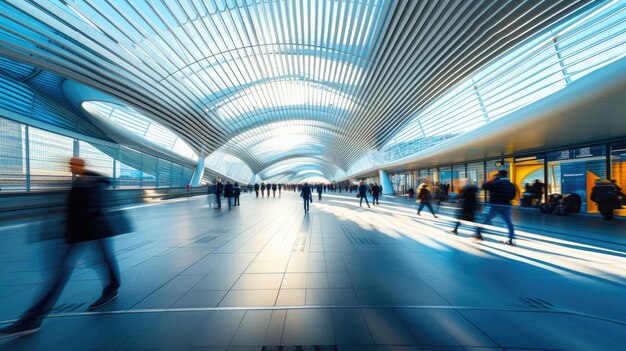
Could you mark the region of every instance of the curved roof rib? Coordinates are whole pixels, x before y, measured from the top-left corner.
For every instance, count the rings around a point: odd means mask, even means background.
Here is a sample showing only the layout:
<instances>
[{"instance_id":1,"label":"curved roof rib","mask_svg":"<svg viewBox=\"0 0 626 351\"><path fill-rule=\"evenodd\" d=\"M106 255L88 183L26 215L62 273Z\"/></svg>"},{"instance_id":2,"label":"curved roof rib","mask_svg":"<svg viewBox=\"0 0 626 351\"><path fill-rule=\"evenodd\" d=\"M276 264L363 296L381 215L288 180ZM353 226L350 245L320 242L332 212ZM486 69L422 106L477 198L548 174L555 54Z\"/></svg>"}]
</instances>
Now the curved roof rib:
<instances>
[{"instance_id":1,"label":"curved roof rib","mask_svg":"<svg viewBox=\"0 0 626 351\"><path fill-rule=\"evenodd\" d=\"M589 0L511 1L498 0L474 1L310 0L264 1L165 1L32 0L0 2L0 45L3 55L50 71L107 93L149 116L184 139L195 152L211 153L220 149L247 163L255 173L285 158L313 156L315 162L329 162L333 167L321 167L326 178L346 171L365 155L384 146L423 109L446 91L487 63L516 45L544 31L572 15L598 5ZM247 137L255 141L251 146L245 143ZM298 130L288 139L289 130Z\"/></svg>"}]
</instances>

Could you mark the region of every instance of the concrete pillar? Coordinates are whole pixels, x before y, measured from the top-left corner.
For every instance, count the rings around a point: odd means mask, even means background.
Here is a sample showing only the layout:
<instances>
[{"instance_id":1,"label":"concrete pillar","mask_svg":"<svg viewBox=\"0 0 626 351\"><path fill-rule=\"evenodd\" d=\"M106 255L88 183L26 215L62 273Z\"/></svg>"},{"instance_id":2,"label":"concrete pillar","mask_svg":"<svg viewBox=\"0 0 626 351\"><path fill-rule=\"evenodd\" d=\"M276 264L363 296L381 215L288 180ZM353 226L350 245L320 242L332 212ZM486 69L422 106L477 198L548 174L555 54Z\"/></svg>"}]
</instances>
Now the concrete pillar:
<instances>
[{"instance_id":1,"label":"concrete pillar","mask_svg":"<svg viewBox=\"0 0 626 351\"><path fill-rule=\"evenodd\" d=\"M202 156L200 157L199 157L197 166L193 174L191 179L190 184L191 187L195 187L200 186L200 184L202 180L204 174L206 161L207 157L206 156Z\"/></svg>"},{"instance_id":2,"label":"concrete pillar","mask_svg":"<svg viewBox=\"0 0 626 351\"><path fill-rule=\"evenodd\" d=\"M392 195L394 194L394 190L389 176L387 171L379 170L379 174L380 184L382 186L383 190L382 194L385 195Z\"/></svg>"},{"instance_id":3,"label":"concrete pillar","mask_svg":"<svg viewBox=\"0 0 626 351\"><path fill-rule=\"evenodd\" d=\"M252 174L250 181L249 179L249 184L254 185L254 184L256 181L256 174Z\"/></svg>"}]
</instances>

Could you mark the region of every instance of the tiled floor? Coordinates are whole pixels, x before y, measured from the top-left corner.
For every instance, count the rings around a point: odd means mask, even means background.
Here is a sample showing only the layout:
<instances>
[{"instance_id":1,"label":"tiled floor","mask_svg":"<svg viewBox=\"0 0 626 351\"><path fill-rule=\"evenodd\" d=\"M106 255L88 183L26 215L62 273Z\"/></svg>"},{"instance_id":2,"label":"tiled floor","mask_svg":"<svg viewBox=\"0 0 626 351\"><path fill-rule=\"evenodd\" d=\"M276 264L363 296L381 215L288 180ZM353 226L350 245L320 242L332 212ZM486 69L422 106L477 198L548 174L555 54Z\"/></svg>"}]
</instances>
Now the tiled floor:
<instances>
[{"instance_id":1,"label":"tiled floor","mask_svg":"<svg viewBox=\"0 0 626 351\"><path fill-rule=\"evenodd\" d=\"M321 202L316 199L307 215L297 194L284 191L281 198L257 198L245 193L241 207L216 209L207 206L207 197L174 200L126 210L135 222L136 233L114 238L123 283L119 298L96 312L86 312L86 306L98 297L102 285L88 251L84 254L54 311L36 335L0 341L1 350L316 350L366 350L623 350L626 342L626 227L623 222L605 224L596 218L540 216L533 212L515 211L519 237L517 248L498 243L504 232L495 226L486 235L486 241L477 244L470 239L471 229L463 226L459 237L449 233L454 221L451 208L442 207L439 220L427 214L417 218L412 202L399 198L386 198L371 209L360 207L352 194L326 194ZM49 278L48 265L57 248L54 241L36 241L42 230L54 228L54 222L20 221L0 224L0 321L7 324L27 308Z\"/></svg>"}]
</instances>

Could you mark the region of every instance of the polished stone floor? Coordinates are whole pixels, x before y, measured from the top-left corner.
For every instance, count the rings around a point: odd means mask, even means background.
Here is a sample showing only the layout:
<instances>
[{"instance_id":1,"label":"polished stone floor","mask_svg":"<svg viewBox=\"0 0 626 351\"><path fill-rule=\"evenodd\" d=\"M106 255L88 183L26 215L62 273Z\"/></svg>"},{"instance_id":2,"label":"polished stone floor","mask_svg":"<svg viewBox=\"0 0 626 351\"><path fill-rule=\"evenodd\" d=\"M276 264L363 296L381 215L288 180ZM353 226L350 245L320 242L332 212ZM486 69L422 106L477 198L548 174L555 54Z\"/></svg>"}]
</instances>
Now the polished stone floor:
<instances>
[{"instance_id":1,"label":"polished stone floor","mask_svg":"<svg viewBox=\"0 0 626 351\"><path fill-rule=\"evenodd\" d=\"M605 224L595 217L540 217L533 211L515 211L518 234L517 247L503 246L504 231L496 225L488 229L485 242L473 242L470 227L461 227L459 237L449 233L454 221L453 210L443 205L438 220L426 212L416 217L414 203L401 198L384 197L380 206L360 207L354 194L325 194L322 201L315 199L308 214L304 213L300 198L293 192L283 192L281 198L255 198L250 194L243 194L240 207L213 209L207 196L128 206L125 210L135 223L136 232L113 239L122 274L120 297L94 313L85 308L99 296L101 283L88 250L83 254L52 315L45 320L40 331L32 336L0 340L0 350L403 350L623 350L626 343L626 227L623 222ZM49 263L57 249L55 240L40 241L43 232L55 228L55 219L37 219L0 223L0 322L6 325L26 309L49 279Z\"/></svg>"}]
</instances>

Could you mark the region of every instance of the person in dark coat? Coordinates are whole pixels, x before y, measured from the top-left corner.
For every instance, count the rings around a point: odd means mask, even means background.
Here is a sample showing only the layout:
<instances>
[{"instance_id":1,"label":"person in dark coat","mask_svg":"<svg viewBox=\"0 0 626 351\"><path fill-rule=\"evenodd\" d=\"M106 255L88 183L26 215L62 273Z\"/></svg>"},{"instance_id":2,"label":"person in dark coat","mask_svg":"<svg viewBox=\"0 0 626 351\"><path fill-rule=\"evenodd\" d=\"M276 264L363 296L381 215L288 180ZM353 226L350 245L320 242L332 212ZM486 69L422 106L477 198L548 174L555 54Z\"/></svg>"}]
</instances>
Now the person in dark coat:
<instances>
[{"instance_id":1,"label":"person in dark coat","mask_svg":"<svg viewBox=\"0 0 626 351\"><path fill-rule=\"evenodd\" d=\"M364 182L361 182L358 188L358 196L360 197L360 201L359 203L362 208L362 202L364 199L367 205L369 209L370 208L371 208L367 199L367 187Z\"/></svg>"},{"instance_id":2,"label":"person in dark coat","mask_svg":"<svg viewBox=\"0 0 626 351\"><path fill-rule=\"evenodd\" d=\"M316 190L318 194L318 200L321 201L322 199L323 186L322 184L318 184L316 187Z\"/></svg>"},{"instance_id":3,"label":"person in dark coat","mask_svg":"<svg viewBox=\"0 0 626 351\"><path fill-rule=\"evenodd\" d=\"M414 189L412 188L411 187L408 191L408 195L410 199L412 199L415 193Z\"/></svg>"},{"instance_id":4,"label":"person in dark coat","mask_svg":"<svg viewBox=\"0 0 626 351\"><path fill-rule=\"evenodd\" d=\"M508 178L508 172L505 170L501 170L490 180L483 184L482 188L487 191L489 191L489 211L484 220L483 224L491 224L491 220L499 214L505 222L508 228L508 240L500 242L510 245L514 245L514 241L515 237L514 228L511 217L511 209L510 205L512 200L517 196L517 188ZM481 228L479 225L473 237L479 240L483 240L481 233Z\"/></svg>"},{"instance_id":5,"label":"person in dark coat","mask_svg":"<svg viewBox=\"0 0 626 351\"><path fill-rule=\"evenodd\" d=\"M283 184L278 184L279 197L281 197L282 185Z\"/></svg>"},{"instance_id":6,"label":"person in dark coat","mask_svg":"<svg viewBox=\"0 0 626 351\"><path fill-rule=\"evenodd\" d=\"M227 198L228 205L229 209L233 206L232 205L234 197L233 185L229 182L231 181L227 181L226 185L224 187L224 197Z\"/></svg>"},{"instance_id":7,"label":"person in dark coat","mask_svg":"<svg viewBox=\"0 0 626 351\"><path fill-rule=\"evenodd\" d=\"M260 187L261 191L261 196L264 197L266 186L264 182L262 182Z\"/></svg>"},{"instance_id":8,"label":"person in dark coat","mask_svg":"<svg viewBox=\"0 0 626 351\"><path fill-rule=\"evenodd\" d=\"M531 186L531 192L532 196L536 199L537 208L538 207L542 200L544 191L544 187L545 185L537 179L536 179L534 183Z\"/></svg>"},{"instance_id":9,"label":"person in dark coat","mask_svg":"<svg viewBox=\"0 0 626 351\"><path fill-rule=\"evenodd\" d=\"M373 199L373 205L379 205L379 198L381 190L380 186L376 183L375 182L371 189L371 191Z\"/></svg>"},{"instance_id":10,"label":"person in dark coat","mask_svg":"<svg viewBox=\"0 0 626 351\"><path fill-rule=\"evenodd\" d=\"M305 213L309 211L309 203L312 202L312 194L310 186L306 182L302 187L300 196L303 198L304 204L304 211Z\"/></svg>"},{"instance_id":11,"label":"person in dark coat","mask_svg":"<svg viewBox=\"0 0 626 351\"><path fill-rule=\"evenodd\" d=\"M259 185L260 184L256 183L254 185L254 190L256 194L256 198L258 198L259 194Z\"/></svg>"},{"instance_id":12,"label":"person in dark coat","mask_svg":"<svg viewBox=\"0 0 626 351\"><path fill-rule=\"evenodd\" d=\"M272 184L268 183L266 186L267 193L268 199L270 196L270 192L272 188Z\"/></svg>"},{"instance_id":13,"label":"person in dark coat","mask_svg":"<svg viewBox=\"0 0 626 351\"><path fill-rule=\"evenodd\" d=\"M474 222L475 220L475 214L477 207L477 198L478 188L468 179L463 179L464 185L461 192L458 197L461 202L461 210L459 214L459 220L456 224L454 228L451 232L454 234L458 234L458 229L461 224L461 221Z\"/></svg>"},{"instance_id":14,"label":"person in dark coat","mask_svg":"<svg viewBox=\"0 0 626 351\"><path fill-rule=\"evenodd\" d=\"M613 210L621 208L620 193L623 197L623 193L609 180L596 180L590 196L592 201L596 202L599 211L605 221L611 221L613 218Z\"/></svg>"},{"instance_id":15,"label":"person in dark coat","mask_svg":"<svg viewBox=\"0 0 626 351\"><path fill-rule=\"evenodd\" d=\"M93 245L97 254L105 264L108 277L108 284L103 290L101 297L88 307L89 310L94 310L117 298L120 285L120 277L119 270L109 237L112 233L112 225L108 221L103 210L104 189L110 185L110 181L101 175L85 169L85 160L75 157L70 160L70 171L77 176L69 193L67 211L67 223L65 235L66 244L58 262L55 266L57 270L54 279L34 305L29 309L13 324L0 330L0 337L20 336L34 333L38 331L43 320L52 310L70 277L75 264L86 245Z\"/></svg>"},{"instance_id":16,"label":"person in dark coat","mask_svg":"<svg viewBox=\"0 0 626 351\"><path fill-rule=\"evenodd\" d=\"M428 185L426 183L422 183L418 188L418 195L416 201L420 203L417 211L417 215L421 215L421 210L426 206L430 211L432 215L436 218L438 218L435 213L430 202L432 201L432 197L431 193L428 189Z\"/></svg>"},{"instance_id":17,"label":"person in dark coat","mask_svg":"<svg viewBox=\"0 0 626 351\"><path fill-rule=\"evenodd\" d=\"M273 183L272 186L272 192L274 199L275 197L275 196L277 188L277 184Z\"/></svg>"},{"instance_id":18,"label":"person in dark coat","mask_svg":"<svg viewBox=\"0 0 626 351\"><path fill-rule=\"evenodd\" d=\"M217 180L215 187L215 192L216 198L217 208L221 208L221 198L224 188L220 180Z\"/></svg>"},{"instance_id":19,"label":"person in dark coat","mask_svg":"<svg viewBox=\"0 0 626 351\"><path fill-rule=\"evenodd\" d=\"M233 190L234 206L239 206L240 204L240 199L241 189L237 182L233 186Z\"/></svg>"}]
</instances>

